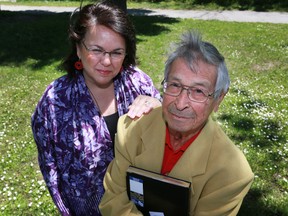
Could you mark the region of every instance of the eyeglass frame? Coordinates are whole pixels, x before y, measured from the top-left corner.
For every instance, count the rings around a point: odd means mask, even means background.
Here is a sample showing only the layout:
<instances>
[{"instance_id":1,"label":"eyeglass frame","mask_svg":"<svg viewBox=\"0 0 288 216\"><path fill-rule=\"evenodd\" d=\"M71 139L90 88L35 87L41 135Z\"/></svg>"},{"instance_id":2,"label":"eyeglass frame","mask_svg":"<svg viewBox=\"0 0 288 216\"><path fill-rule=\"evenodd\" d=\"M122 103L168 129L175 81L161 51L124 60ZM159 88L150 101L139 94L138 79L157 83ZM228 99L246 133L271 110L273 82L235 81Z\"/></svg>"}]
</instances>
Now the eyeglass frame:
<instances>
[{"instance_id":1,"label":"eyeglass frame","mask_svg":"<svg viewBox=\"0 0 288 216\"><path fill-rule=\"evenodd\" d=\"M119 56L113 57L113 52L115 55L115 53L117 49L114 50L109 52L101 48L100 47L95 49L89 48L88 48L84 42L85 41L81 41L82 44L86 50L86 51L91 52L92 52L95 57L104 57L107 53L108 54L110 59L116 60L120 60L123 56L125 59L126 54L124 49L123 48L119 48L119 50L124 50L124 52L120 54L119 52ZM98 52L99 50L99 53L95 53L96 51ZM101 55L102 53L102 56Z\"/></svg>"},{"instance_id":2,"label":"eyeglass frame","mask_svg":"<svg viewBox=\"0 0 288 216\"><path fill-rule=\"evenodd\" d=\"M202 92L206 97L207 98L202 101L196 100L192 98L191 97L191 90L196 88L192 86L183 85L180 83L174 82L163 80L161 83L163 87L163 93L168 95L170 96L177 97L181 94L183 90L185 90L187 91L187 95L190 101L201 103L203 103L207 101L207 100L215 95L217 91L212 92L214 93L209 93L207 90L207 93L200 89ZM180 85L176 88L181 88L181 89L177 95L171 94L166 92L168 82L169 83L174 83Z\"/></svg>"}]
</instances>

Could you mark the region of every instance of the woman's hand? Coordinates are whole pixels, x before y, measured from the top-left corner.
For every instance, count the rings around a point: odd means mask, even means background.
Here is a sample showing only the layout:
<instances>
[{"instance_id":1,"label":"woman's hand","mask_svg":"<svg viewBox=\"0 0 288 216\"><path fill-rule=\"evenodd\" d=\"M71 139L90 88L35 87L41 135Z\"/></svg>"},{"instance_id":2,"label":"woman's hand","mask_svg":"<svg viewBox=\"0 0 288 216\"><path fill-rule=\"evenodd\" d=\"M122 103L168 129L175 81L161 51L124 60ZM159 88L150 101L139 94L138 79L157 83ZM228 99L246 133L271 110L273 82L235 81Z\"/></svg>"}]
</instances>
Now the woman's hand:
<instances>
[{"instance_id":1,"label":"woman's hand","mask_svg":"<svg viewBox=\"0 0 288 216\"><path fill-rule=\"evenodd\" d=\"M161 102L156 98L155 98L148 96L143 95L139 95L133 102L132 105L129 106L129 110L127 114L131 119L135 119L140 118L143 114L147 114L153 110L155 108L159 106L161 106Z\"/></svg>"}]
</instances>

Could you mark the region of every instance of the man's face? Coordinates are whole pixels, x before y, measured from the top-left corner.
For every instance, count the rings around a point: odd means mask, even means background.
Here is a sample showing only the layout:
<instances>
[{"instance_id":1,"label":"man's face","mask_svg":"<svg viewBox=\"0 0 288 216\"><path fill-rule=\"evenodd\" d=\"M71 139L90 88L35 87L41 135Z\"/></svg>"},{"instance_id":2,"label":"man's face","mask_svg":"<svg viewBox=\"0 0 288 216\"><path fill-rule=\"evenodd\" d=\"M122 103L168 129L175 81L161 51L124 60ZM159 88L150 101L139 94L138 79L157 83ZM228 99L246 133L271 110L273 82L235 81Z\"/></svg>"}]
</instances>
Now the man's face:
<instances>
[{"instance_id":1,"label":"man's face","mask_svg":"<svg viewBox=\"0 0 288 216\"><path fill-rule=\"evenodd\" d=\"M187 90L182 90L179 96L175 97L164 93L163 100L163 116L166 121L171 132L179 132L183 134L189 135L193 135L197 133L205 124L209 116L213 110L217 110L220 103L223 97L215 100L213 97L209 97L205 102L195 102L189 99ZM216 67L198 60L197 71L192 71L188 66L186 62L182 58L178 58L172 63L170 71L168 77L167 81L191 87L195 87L201 89L206 92L213 93L215 89L216 78Z\"/></svg>"}]
</instances>

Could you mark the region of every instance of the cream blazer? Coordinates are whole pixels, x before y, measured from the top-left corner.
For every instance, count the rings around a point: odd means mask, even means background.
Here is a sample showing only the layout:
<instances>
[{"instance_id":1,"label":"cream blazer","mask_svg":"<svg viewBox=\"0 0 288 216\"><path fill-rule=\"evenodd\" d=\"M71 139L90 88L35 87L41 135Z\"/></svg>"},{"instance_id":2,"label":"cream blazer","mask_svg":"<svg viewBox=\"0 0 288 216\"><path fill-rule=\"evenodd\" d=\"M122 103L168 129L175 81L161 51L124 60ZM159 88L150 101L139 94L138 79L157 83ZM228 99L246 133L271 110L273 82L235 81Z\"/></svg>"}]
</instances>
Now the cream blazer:
<instances>
[{"instance_id":1,"label":"cream blazer","mask_svg":"<svg viewBox=\"0 0 288 216\"><path fill-rule=\"evenodd\" d=\"M239 210L243 199L251 186L254 176L248 163L244 155L231 141L224 133L218 124L210 117L208 121L197 138L187 149L171 171L169 175L178 178L192 182L192 187L190 199L190 216L213 216L236 215ZM126 169L131 165L156 172L160 173L163 159L165 143L165 130L166 126L162 116L162 109L160 107L153 110L150 114L143 117L136 121L131 119L125 115L119 119L115 143L115 158L108 167L104 180L105 193L99 206L103 216L111 216L142 215L133 203L128 200L126 185Z\"/></svg>"}]
</instances>

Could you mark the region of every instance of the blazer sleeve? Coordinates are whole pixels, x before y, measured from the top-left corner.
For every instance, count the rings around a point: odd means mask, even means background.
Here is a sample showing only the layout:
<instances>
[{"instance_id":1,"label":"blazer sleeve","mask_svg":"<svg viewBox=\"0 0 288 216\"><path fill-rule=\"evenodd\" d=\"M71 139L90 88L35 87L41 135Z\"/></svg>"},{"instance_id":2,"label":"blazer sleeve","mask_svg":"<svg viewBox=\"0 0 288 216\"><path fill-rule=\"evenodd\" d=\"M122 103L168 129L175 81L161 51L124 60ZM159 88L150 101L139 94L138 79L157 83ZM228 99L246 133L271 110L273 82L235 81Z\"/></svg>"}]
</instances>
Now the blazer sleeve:
<instances>
[{"instance_id":1,"label":"blazer sleeve","mask_svg":"<svg viewBox=\"0 0 288 216\"><path fill-rule=\"evenodd\" d=\"M195 216L227 216L225 215L236 216L239 210L243 200L250 188L254 178L254 175L243 153L230 141L225 141L225 137L223 131L218 128L218 138L214 138L214 150L211 149L209 163L208 163L203 188L202 188L200 197L195 207ZM218 145L216 140L218 140L219 138Z\"/></svg>"},{"instance_id":2,"label":"blazer sleeve","mask_svg":"<svg viewBox=\"0 0 288 216\"><path fill-rule=\"evenodd\" d=\"M118 127L115 142L115 159L110 163L108 167L105 175L103 185L104 183L105 193L102 199L99 208L103 216L112 216L127 215L131 216L142 215L141 211L138 211L136 206L130 201L127 194L126 181L126 171L129 166L133 163L134 153L137 148L139 141L137 141L136 136L135 131L131 132L130 127L132 126L129 124L134 124L138 121L131 122L133 121L125 115L119 118ZM129 145L129 143L133 143L133 145ZM126 143L127 139L130 141Z\"/></svg>"},{"instance_id":3,"label":"blazer sleeve","mask_svg":"<svg viewBox=\"0 0 288 216\"><path fill-rule=\"evenodd\" d=\"M239 210L242 203L243 199L249 190L251 186L254 177L250 175L238 181L225 186L205 196L201 197L198 201L195 211L195 216L232 216L236 216Z\"/></svg>"}]
</instances>

